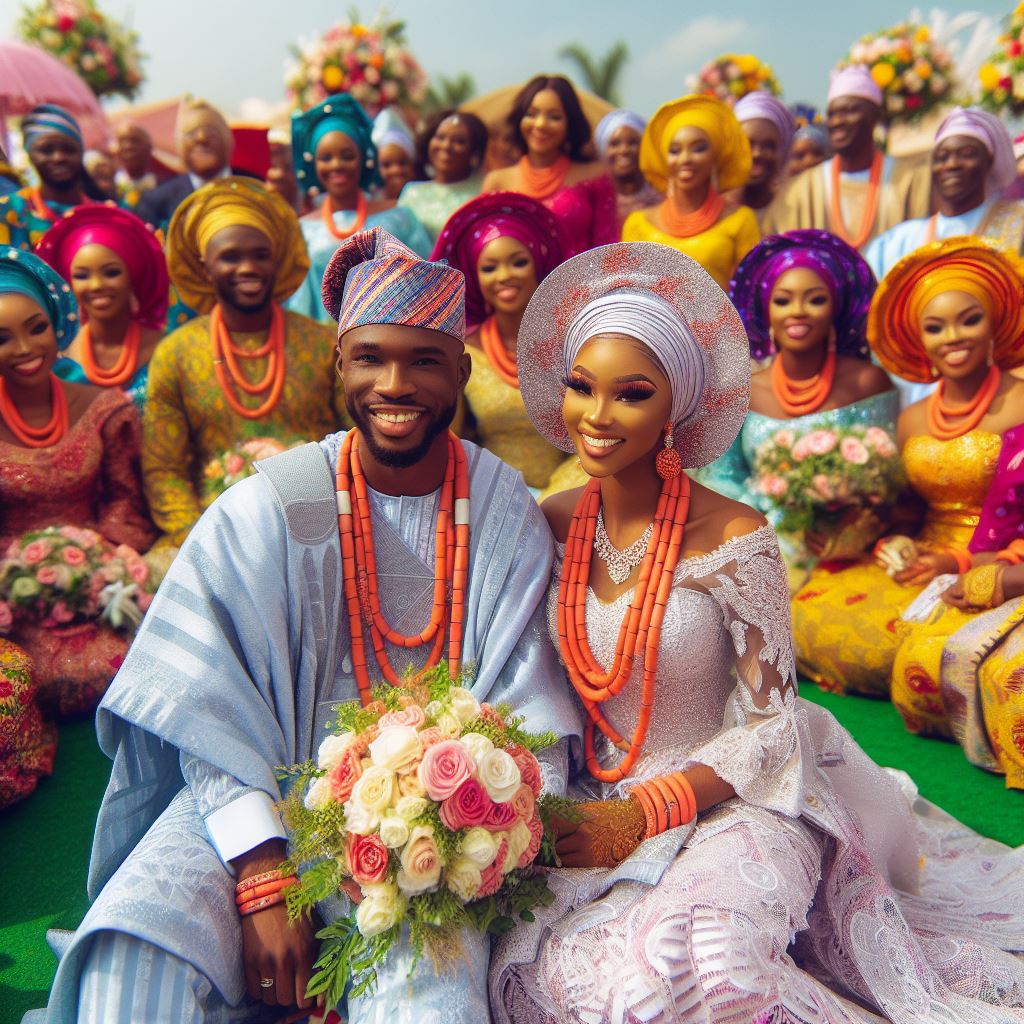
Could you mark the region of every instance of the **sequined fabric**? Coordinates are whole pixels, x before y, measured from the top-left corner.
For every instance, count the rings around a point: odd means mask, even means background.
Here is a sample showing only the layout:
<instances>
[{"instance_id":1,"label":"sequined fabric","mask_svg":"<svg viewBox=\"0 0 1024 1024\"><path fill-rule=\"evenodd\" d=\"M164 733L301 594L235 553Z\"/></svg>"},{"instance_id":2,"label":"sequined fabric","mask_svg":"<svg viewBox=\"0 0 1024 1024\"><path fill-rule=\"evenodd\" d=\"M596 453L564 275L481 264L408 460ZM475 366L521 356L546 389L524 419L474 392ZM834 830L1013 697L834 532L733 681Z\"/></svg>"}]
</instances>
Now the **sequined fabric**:
<instances>
[{"instance_id":1,"label":"sequined fabric","mask_svg":"<svg viewBox=\"0 0 1024 1024\"><path fill-rule=\"evenodd\" d=\"M922 588L898 584L868 557L856 563L822 563L793 598L794 641L800 670L825 689L889 696L893 664L900 638L898 625L901 615ZM966 547L978 522L983 499L994 476L1001 443L1000 435L978 430L947 442L924 436L911 437L904 446L903 461L909 483L927 502L926 517L915 541L922 548Z\"/></svg>"},{"instance_id":2,"label":"sequined fabric","mask_svg":"<svg viewBox=\"0 0 1024 1024\"><path fill-rule=\"evenodd\" d=\"M616 194L610 178L602 175L559 190L549 197L540 201L558 218L562 231L566 259L592 248L619 241L619 226Z\"/></svg>"},{"instance_id":3,"label":"sequined fabric","mask_svg":"<svg viewBox=\"0 0 1024 1024\"><path fill-rule=\"evenodd\" d=\"M56 747L56 730L52 724L44 722L35 701L35 684L33 679L31 659L23 650L0 637L0 810L27 796L36 788L38 780L51 774Z\"/></svg>"},{"instance_id":4,"label":"sequined fabric","mask_svg":"<svg viewBox=\"0 0 1024 1024\"><path fill-rule=\"evenodd\" d=\"M434 181L409 182L403 189L397 205L410 210L424 228L432 243L436 240L448 219L458 208L480 194L483 178L481 174L475 174L464 180L451 184L445 184Z\"/></svg>"}]
</instances>

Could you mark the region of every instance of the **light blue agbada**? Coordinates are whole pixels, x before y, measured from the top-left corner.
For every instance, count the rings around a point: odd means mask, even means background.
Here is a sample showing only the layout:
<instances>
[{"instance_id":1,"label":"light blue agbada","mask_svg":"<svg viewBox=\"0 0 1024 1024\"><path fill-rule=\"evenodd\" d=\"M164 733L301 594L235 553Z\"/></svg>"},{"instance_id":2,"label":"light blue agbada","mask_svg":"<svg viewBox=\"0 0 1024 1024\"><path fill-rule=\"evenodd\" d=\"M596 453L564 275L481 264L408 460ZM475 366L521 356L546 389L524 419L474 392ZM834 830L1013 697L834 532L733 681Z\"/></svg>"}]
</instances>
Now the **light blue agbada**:
<instances>
[{"instance_id":1,"label":"light blue agbada","mask_svg":"<svg viewBox=\"0 0 1024 1024\"><path fill-rule=\"evenodd\" d=\"M62 959L44 1020L53 1024L75 1021L77 1000L112 998L96 992L96 975L107 988L145 960L147 977L134 1004L148 1021L238 1020L246 1005L240 923L234 903L234 881L210 842L202 816L241 792L255 790L281 798L273 768L305 760L316 751L334 702L357 698L341 581L333 474L343 433L264 462L260 474L229 489L203 516L174 562L119 673L97 712L100 744L115 764L99 815L88 882L94 903ZM469 442L463 442L470 465L471 557L463 652L478 700L507 701L527 717L528 728L578 738L579 714L547 636L543 607L554 553L548 527L517 472ZM393 626L409 634L429 619L433 571L430 558L438 493L419 497L370 496L383 608ZM348 1007L351 1020L414 1021L486 1019L486 945L476 942L456 984L445 985L429 968L414 975L415 1001L408 999L407 961L398 956L393 978L381 977L376 997ZM89 960L113 936L124 947L142 947L147 957L121 956L122 971ZM200 974L205 984L202 1017L181 1012L179 999ZM215 786L188 788L197 764L206 765L206 775L229 780L219 798ZM125 1017L122 1003L94 1017L114 1024ZM390 648L392 662L401 672L403 652ZM175 971L192 976L172 992Z\"/></svg>"}]
</instances>

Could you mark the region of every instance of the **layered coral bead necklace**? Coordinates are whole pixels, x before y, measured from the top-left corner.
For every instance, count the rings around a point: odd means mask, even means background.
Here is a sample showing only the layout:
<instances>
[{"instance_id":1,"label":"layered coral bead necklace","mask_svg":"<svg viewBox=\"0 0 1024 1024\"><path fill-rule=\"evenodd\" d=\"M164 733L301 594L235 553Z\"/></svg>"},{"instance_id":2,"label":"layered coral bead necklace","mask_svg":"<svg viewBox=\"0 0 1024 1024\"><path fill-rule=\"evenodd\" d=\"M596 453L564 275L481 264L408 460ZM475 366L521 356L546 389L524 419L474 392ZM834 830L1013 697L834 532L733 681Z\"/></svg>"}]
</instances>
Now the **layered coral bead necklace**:
<instances>
[{"instance_id":1,"label":"layered coral bead necklace","mask_svg":"<svg viewBox=\"0 0 1024 1024\"><path fill-rule=\"evenodd\" d=\"M372 688L363 625L369 629L375 659L383 677L394 686L402 681L390 663L384 642L406 649L432 645L425 669L434 667L441 661L446 633L448 637L448 663L451 676L457 677L461 661L465 601L468 577L470 533L469 522L469 478L467 461L461 442L449 431L448 457L440 493L435 530L435 563L432 613L428 625L414 637L400 634L387 623L380 606L370 504L359 454L359 433L353 429L345 436L339 455L336 474L337 502L345 600L349 619L353 670L363 704L370 703Z\"/></svg>"},{"instance_id":2,"label":"layered coral bead necklace","mask_svg":"<svg viewBox=\"0 0 1024 1024\"><path fill-rule=\"evenodd\" d=\"M97 361L90 329L88 324L83 324L77 336L81 339L82 366L87 379L92 383L102 387L121 387L133 377L137 370L141 339L141 325L133 319L126 330L119 355L114 365L108 369L101 367Z\"/></svg>"},{"instance_id":3,"label":"layered coral bead necklace","mask_svg":"<svg viewBox=\"0 0 1024 1024\"><path fill-rule=\"evenodd\" d=\"M698 209L689 213L680 213L671 198L666 198L658 207L661 224L666 233L676 238L688 238L704 233L717 223L725 207L725 199L713 188L709 188L707 197Z\"/></svg>"},{"instance_id":4,"label":"layered coral bead necklace","mask_svg":"<svg viewBox=\"0 0 1024 1024\"><path fill-rule=\"evenodd\" d=\"M551 197L562 187L571 167L571 159L563 153L547 168L538 168L533 165L527 156L523 156L516 166L523 187L519 191L534 199L541 200Z\"/></svg>"},{"instance_id":5,"label":"layered coral bead necklace","mask_svg":"<svg viewBox=\"0 0 1024 1024\"><path fill-rule=\"evenodd\" d=\"M998 366L992 366L974 397L968 402L960 404L952 404L945 400L945 380L941 381L928 400L928 421L930 434L940 440L952 440L964 435L975 429L988 411L1000 387L1002 374Z\"/></svg>"},{"instance_id":6,"label":"layered coral bead necklace","mask_svg":"<svg viewBox=\"0 0 1024 1024\"><path fill-rule=\"evenodd\" d=\"M224 321L220 305L215 305L210 315L210 328L213 344L215 374L226 400L233 411L244 418L253 420L265 417L276 408L282 393L285 379L285 316L281 307L275 302L272 307L271 323L266 343L255 350L248 350L235 344ZM250 382L241 369L240 360L255 360L267 357L266 371L260 381ZM267 395L265 399L257 408L247 408L236 395L236 388L251 396Z\"/></svg>"},{"instance_id":7,"label":"layered coral bead necklace","mask_svg":"<svg viewBox=\"0 0 1024 1024\"><path fill-rule=\"evenodd\" d=\"M772 362L770 373L770 380L773 393L778 403L788 416L795 418L816 412L825 404L831 392L835 379L837 364L837 355L834 349L830 348L820 372L805 380L794 380L786 374L781 355L777 355Z\"/></svg>"},{"instance_id":8,"label":"layered coral bead necklace","mask_svg":"<svg viewBox=\"0 0 1024 1024\"><path fill-rule=\"evenodd\" d=\"M601 498L599 481L591 480L580 498L569 529L559 589L557 617L560 650L571 681L585 707L589 718L584 731L585 762L592 776L602 782L614 783L628 776L641 752L648 732L653 707L660 635L675 570L679 562L690 499L690 482L685 473L666 479L661 491L646 552L641 564L631 603L619 630L613 662L607 671L602 669L592 652L587 638L586 605L591 563ZM619 694L629 680L637 657L643 660L641 702L638 722L628 744L608 721L599 705ZM605 769L598 762L594 741L595 726L626 755L615 768Z\"/></svg>"},{"instance_id":9,"label":"layered coral bead necklace","mask_svg":"<svg viewBox=\"0 0 1024 1024\"><path fill-rule=\"evenodd\" d=\"M357 195L355 220L350 228L342 229L337 226L334 220L334 213L337 212L330 195L326 195L321 205L321 217L326 228L333 237L339 240L347 239L364 228L368 214L368 207L366 199L361 191Z\"/></svg>"},{"instance_id":10,"label":"layered coral bead necklace","mask_svg":"<svg viewBox=\"0 0 1024 1024\"><path fill-rule=\"evenodd\" d=\"M55 375L50 374L52 415L46 424L38 428L30 426L21 415L7 391L4 380L0 379L0 416L14 437L22 444L30 448L41 448L54 446L66 435L69 424L69 416L67 399L62 384Z\"/></svg>"},{"instance_id":11,"label":"layered coral bead necklace","mask_svg":"<svg viewBox=\"0 0 1024 1024\"><path fill-rule=\"evenodd\" d=\"M482 349L494 370L505 383L518 390L519 384L516 357L510 353L504 343L495 317L491 316L484 321L480 328L480 340Z\"/></svg>"},{"instance_id":12,"label":"layered coral bead necklace","mask_svg":"<svg viewBox=\"0 0 1024 1024\"><path fill-rule=\"evenodd\" d=\"M860 249L870 238L877 214L883 166L883 157L881 152L876 149L869 172L868 193L857 232L852 235L847 230L843 216L841 202L841 165L839 155L832 158L831 168L830 231L856 249Z\"/></svg>"}]
</instances>

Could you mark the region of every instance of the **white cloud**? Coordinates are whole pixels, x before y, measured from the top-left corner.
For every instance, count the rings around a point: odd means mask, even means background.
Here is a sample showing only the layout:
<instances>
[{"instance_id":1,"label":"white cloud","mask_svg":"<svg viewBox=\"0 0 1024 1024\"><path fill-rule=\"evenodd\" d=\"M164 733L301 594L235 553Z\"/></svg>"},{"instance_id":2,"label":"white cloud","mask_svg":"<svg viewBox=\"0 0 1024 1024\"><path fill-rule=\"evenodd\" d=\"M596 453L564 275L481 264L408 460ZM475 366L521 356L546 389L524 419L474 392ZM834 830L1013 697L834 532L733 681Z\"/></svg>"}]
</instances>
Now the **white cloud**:
<instances>
[{"instance_id":1,"label":"white cloud","mask_svg":"<svg viewBox=\"0 0 1024 1024\"><path fill-rule=\"evenodd\" d=\"M708 15L693 19L661 42L655 50L645 59L655 62L688 63L702 58L706 60L741 37L750 27L744 18L726 18Z\"/></svg>"}]
</instances>

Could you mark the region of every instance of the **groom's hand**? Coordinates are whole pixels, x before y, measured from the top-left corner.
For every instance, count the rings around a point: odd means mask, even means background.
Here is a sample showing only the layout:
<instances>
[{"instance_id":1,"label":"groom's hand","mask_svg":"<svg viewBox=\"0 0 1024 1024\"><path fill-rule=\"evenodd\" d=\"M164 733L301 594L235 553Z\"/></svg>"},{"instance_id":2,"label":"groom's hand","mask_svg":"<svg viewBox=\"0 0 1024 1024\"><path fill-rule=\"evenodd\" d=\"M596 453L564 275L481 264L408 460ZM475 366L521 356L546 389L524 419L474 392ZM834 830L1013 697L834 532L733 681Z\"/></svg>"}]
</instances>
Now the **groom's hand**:
<instances>
[{"instance_id":1,"label":"groom's hand","mask_svg":"<svg viewBox=\"0 0 1024 1024\"><path fill-rule=\"evenodd\" d=\"M313 1006L313 1001L305 996L317 954L317 944L312 924L306 916L289 923L285 903L282 902L241 918L244 969L247 990L250 997L269 1006L297 1006L303 1009ZM287 856L283 840L269 840L231 862L240 881L251 876L279 868Z\"/></svg>"}]
</instances>

